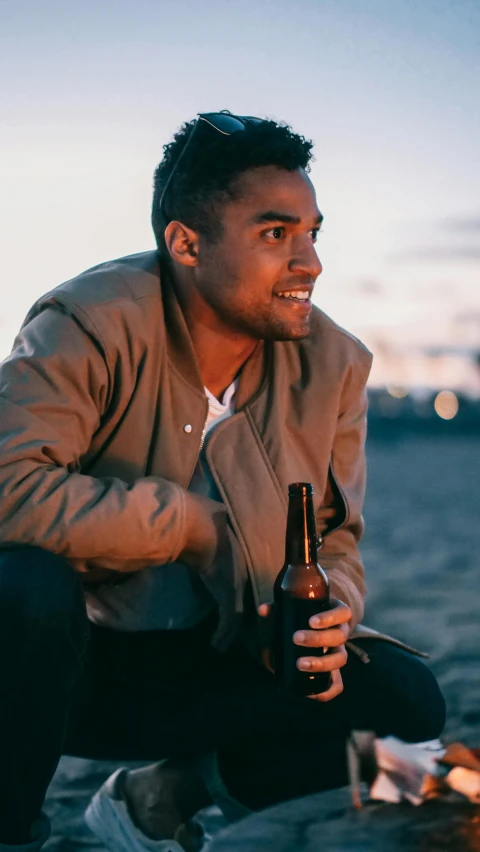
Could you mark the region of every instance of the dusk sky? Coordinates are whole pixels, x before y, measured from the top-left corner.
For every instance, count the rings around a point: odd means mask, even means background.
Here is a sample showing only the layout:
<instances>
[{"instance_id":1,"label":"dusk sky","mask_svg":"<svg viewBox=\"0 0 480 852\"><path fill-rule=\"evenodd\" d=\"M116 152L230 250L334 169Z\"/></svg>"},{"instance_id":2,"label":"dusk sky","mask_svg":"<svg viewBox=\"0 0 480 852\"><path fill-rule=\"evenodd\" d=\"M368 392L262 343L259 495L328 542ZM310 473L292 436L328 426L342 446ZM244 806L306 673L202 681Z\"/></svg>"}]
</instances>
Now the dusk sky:
<instances>
[{"instance_id":1,"label":"dusk sky","mask_svg":"<svg viewBox=\"0 0 480 852\"><path fill-rule=\"evenodd\" d=\"M139 0L64 2L45 0L0 0L0 32L2 155L0 162L0 225L4 279L0 315L0 357L4 357L28 308L38 295L95 263L155 246L149 223L152 174L173 131L200 111L228 110L286 121L316 143L312 176L325 222L318 249L325 270L317 283L315 301L338 321L373 345L476 344L480 343L480 3L476 0L261 0L205 0Z\"/></svg>"}]
</instances>

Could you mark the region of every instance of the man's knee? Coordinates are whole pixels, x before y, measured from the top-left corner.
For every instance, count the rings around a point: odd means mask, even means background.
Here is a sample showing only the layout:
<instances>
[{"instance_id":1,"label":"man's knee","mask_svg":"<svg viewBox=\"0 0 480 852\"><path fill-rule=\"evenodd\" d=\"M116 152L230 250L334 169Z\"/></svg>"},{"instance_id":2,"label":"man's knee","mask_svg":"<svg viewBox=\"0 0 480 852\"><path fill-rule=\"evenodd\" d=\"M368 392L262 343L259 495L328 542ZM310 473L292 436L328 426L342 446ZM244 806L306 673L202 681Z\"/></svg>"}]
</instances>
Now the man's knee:
<instances>
[{"instance_id":1,"label":"man's knee","mask_svg":"<svg viewBox=\"0 0 480 852\"><path fill-rule=\"evenodd\" d=\"M30 619L66 614L81 613L84 607L82 590L80 578L64 558L38 547L22 546L0 548L0 612L3 617L18 617Z\"/></svg>"},{"instance_id":2,"label":"man's knee","mask_svg":"<svg viewBox=\"0 0 480 852\"><path fill-rule=\"evenodd\" d=\"M370 727L380 736L394 735L408 742L419 742L437 738L443 730L446 714L445 701L433 673L421 660L409 653L388 643L371 639L358 642L370 657L370 663L366 665L355 660L345 678L345 686L353 689L350 701L357 705L350 708L355 725Z\"/></svg>"},{"instance_id":3,"label":"man's knee","mask_svg":"<svg viewBox=\"0 0 480 852\"><path fill-rule=\"evenodd\" d=\"M403 722L405 728L403 739L413 742L420 742L436 738L440 736L445 725L446 717L446 707L445 700L435 677L429 668L419 660L415 658L414 665L410 680L407 705L410 709L408 716Z\"/></svg>"}]
</instances>

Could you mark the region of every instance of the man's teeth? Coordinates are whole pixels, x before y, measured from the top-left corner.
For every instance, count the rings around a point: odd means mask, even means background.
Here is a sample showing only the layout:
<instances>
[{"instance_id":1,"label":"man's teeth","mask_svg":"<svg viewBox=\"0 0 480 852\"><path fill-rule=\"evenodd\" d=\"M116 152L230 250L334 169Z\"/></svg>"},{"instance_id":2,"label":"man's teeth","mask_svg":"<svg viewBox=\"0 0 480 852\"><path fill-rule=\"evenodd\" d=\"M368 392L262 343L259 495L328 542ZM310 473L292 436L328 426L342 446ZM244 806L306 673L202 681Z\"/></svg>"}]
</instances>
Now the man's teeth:
<instances>
[{"instance_id":1,"label":"man's teeth","mask_svg":"<svg viewBox=\"0 0 480 852\"><path fill-rule=\"evenodd\" d=\"M276 294L282 298L287 298L299 300L304 301L309 299L309 291L294 291L292 292L288 291Z\"/></svg>"}]
</instances>

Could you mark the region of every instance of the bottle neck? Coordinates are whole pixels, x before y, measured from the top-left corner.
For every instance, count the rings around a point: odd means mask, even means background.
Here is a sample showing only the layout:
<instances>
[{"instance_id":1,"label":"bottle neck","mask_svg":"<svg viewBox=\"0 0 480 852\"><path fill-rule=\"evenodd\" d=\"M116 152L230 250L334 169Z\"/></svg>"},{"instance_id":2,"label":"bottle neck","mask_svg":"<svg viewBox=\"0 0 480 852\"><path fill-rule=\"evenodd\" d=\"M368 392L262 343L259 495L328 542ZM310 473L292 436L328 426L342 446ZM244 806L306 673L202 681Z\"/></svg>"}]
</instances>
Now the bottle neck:
<instances>
[{"instance_id":1,"label":"bottle neck","mask_svg":"<svg viewBox=\"0 0 480 852\"><path fill-rule=\"evenodd\" d=\"M289 494L289 499L287 520L285 564L317 564L317 540L315 519L312 495L304 493Z\"/></svg>"}]
</instances>

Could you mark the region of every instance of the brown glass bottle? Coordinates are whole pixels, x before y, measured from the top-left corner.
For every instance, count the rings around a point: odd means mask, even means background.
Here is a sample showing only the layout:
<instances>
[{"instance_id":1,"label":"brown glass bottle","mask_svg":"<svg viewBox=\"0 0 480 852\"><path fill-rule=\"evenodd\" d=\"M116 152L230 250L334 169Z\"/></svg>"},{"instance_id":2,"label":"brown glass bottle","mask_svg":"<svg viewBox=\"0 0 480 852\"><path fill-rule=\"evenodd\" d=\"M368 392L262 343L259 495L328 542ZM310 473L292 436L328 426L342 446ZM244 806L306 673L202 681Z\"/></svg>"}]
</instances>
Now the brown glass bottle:
<instances>
[{"instance_id":1,"label":"brown glass bottle","mask_svg":"<svg viewBox=\"0 0 480 852\"><path fill-rule=\"evenodd\" d=\"M289 486L289 496L286 538L285 563L274 584L275 642L274 647L275 671L281 687L298 695L313 695L326 691L332 682L330 672L315 673L298 670L296 663L301 656L322 656L326 653L323 647L313 648L297 645L293 641L293 634L298 630L309 629L309 618L330 608L328 579L317 560L317 538L313 502L313 486L308 483L294 483Z\"/></svg>"}]
</instances>

